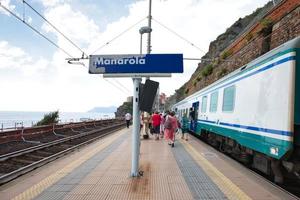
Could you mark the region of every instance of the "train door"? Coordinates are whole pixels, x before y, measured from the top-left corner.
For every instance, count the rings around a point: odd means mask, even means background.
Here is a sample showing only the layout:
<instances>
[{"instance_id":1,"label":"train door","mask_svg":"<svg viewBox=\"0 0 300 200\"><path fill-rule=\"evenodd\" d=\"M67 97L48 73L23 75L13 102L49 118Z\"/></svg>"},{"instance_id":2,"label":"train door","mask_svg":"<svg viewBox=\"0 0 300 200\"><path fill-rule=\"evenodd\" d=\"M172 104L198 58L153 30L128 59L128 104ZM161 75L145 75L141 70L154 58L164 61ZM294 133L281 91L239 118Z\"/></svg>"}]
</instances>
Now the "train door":
<instances>
[{"instance_id":1,"label":"train door","mask_svg":"<svg viewBox=\"0 0 300 200\"><path fill-rule=\"evenodd\" d=\"M199 108L199 102L195 102L192 104L192 108L190 110L190 118L191 122L190 126L190 130L194 132L195 133L196 133L197 127L198 114Z\"/></svg>"}]
</instances>

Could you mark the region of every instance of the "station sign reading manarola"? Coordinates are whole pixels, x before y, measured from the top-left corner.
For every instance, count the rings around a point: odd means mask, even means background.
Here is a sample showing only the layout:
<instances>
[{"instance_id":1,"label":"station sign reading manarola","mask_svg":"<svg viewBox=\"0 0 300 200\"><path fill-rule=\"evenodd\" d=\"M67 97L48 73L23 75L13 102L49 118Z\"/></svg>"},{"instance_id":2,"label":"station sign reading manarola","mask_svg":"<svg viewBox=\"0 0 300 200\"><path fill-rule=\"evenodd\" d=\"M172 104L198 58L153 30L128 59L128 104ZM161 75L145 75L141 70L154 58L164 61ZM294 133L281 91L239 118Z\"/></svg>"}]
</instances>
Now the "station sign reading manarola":
<instances>
[{"instance_id":1,"label":"station sign reading manarola","mask_svg":"<svg viewBox=\"0 0 300 200\"><path fill-rule=\"evenodd\" d=\"M94 74L107 74L128 73L183 73L183 54L142 54L144 55L138 54L132 54L128 55L91 55L89 62L89 73Z\"/></svg>"}]
</instances>

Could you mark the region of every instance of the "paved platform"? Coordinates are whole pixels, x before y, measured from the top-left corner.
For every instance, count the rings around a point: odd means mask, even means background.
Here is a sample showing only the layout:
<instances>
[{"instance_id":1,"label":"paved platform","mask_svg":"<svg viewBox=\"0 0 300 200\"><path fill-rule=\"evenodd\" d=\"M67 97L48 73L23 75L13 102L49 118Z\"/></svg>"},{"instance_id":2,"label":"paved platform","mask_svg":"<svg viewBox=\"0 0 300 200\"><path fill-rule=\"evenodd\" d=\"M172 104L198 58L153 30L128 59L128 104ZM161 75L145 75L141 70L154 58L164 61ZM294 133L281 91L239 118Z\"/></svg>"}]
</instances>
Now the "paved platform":
<instances>
[{"instance_id":1,"label":"paved platform","mask_svg":"<svg viewBox=\"0 0 300 200\"><path fill-rule=\"evenodd\" d=\"M136 178L129 177L131 166L131 129L124 129L103 139L34 171L0 187L0 199L88 199L135 199L180 200L203 199L292 199L288 195L249 172L237 163L223 156L213 149L192 136L188 142L178 138L173 149L163 140L155 141L154 139L142 140L140 159L140 170L144 172L142 177Z\"/></svg>"}]
</instances>

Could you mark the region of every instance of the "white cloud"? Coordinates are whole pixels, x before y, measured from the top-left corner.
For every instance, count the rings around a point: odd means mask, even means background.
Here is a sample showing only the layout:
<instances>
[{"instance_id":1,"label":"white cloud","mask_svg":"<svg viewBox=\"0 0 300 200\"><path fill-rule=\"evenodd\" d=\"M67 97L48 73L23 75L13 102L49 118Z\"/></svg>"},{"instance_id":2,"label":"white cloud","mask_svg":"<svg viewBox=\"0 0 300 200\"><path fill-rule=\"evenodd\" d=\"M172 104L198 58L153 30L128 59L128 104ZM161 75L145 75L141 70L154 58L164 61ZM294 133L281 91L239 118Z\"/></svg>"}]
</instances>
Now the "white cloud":
<instances>
[{"instance_id":1,"label":"white cloud","mask_svg":"<svg viewBox=\"0 0 300 200\"><path fill-rule=\"evenodd\" d=\"M119 104L126 98L120 99L117 89L113 88L106 82L100 79L100 76L87 74L87 69L77 66L65 64L65 56L61 53L57 52L51 61L40 58L36 60L29 55L20 48L9 45L6 41L0 41L0 89L3 95L0 101L0 110L18 110L41 111L46 111L59 109L63 111L85 111L97 105L102 105L107 106ZM104 97L109 94L109 98Z\"/></svg>"},{"instance_id":2,"label":"white cloud","mask_svg":"<svg viewBox=\"0 0 300 200\"><path fill-rule=\"evenodd\" d=\"M25 53L22 49L17 47L11 46L5 41L0 41L0 61L1 65L0 68L5 69L15 69L21 73L26 76L39 75L36 73L40 70L45 69L49 62L44 59L33 60L31 56Z\"/></svg>"},{"instance_id":3,"label":"white cloud","mask_svg":"<svg viewBox=\"0 0 300 200\"><path fill-rule=\"evenodd\" d=\"M60 4L52 8L46 10L45 16L50 22L54 22L55 26L68 37L80 46L91 42L96 36L99 32L98 28L96 24L93 20L82 14L81 12L73 10L72 9L71 5L64 3L65 4ZM43 29L47 31L56 34L58 33L51 27L44 23ZM59 35L57 35L59 38L59 43L62 43L66 40Z\"/></svg>"},{"instance_id":4,"label":"white cloud","mask_svg":"<svg viewBox=\"0 0 300 200\"><path fill-rule=\"evenodd\" d=\"M37 0L39 1L46 7L53 7L65 2L69 2L71 0Z\"/></svg>"},{"instance_id":5,"label":"white cloud","mask_svg":"<svg viewBox=\"0 0 300 200\"><path fill-rule=\"evenodd\" d=\"M28 23L31 24L32 24L33 19L31 18L33 17L28 17L27 20Z\"/></svg>"},{"instance_id":6,"label":"white cloud","mask_svg":"<svg viewBox=\"0 0 300 200\"><path fill-rule=\"evenodd\" d=\"M12 11L15 9L15 6L11 4L10 0L0 0L0 4ZM3 9L1 7L0 9L0 13L7 15L9 15L9 13Z\"/></svg>"},{"instance_id":7,"label":"white cloud","mask_svg":"<svg viewBox=\"0 0 300 200\"><path fill-rule=\"evenodd\" d=\"M1 99L0 110L8 110L12 108L16 110L48 110L59 109L63 111L85 111L95 106L105 106L121 104L130 93L124 94L97 75L89 75L87 69L77 65L70 65L65 62L66 55L60 51L56 51L51 58L44 58L34 59L20 48L12 46L5 42L0 42L0 63L6 63L0 66L0 70L4 68L8 69L15 68L23 75L18 80L14 79L14 83L9 83L9 87L1 88L5 82L0 79L0 89L9 94L9 98ZM216 1L206 0L177 0L167 1L153 0L153 17L186 38L205 51L207 51L209 43L213 40L240 17L249 14L259 6L263 5L268 0L245 0L241 1L229 0ZM46 8L44 15L65 34L82 47L89 53L107 42L139 20L147 16L148 7L148 0L139 1L131 4L129 8L129 14L106 26L105 30L100 30L94 20L102 19L92 19L85 15L79 10L73 10L72 1L53 0L53 1L40 0ZM154 53L184 53L184 57L199 58L204 54L192 46L153 22L152 47ZM96 53L98 54L114 54L139 53L139 35L138 31L141 26L148 25L146 20ZM191 75L197 67L197 61L185 61L185 74L174 74L172 78L159 79L161 87L159 91L171 94L189 79ZM43 30L55 35L58 44L76 57L81 56L81 53L62 37L45 24L42 25ZM128 79L119 79L120 84L132 91L132 81ZM25 87L19 94L28 97L21 101L23 105L19 105L18 96L11 92ZM147 38L145 34L143 43L145 46Z\"/></svg>"}]
</instances>

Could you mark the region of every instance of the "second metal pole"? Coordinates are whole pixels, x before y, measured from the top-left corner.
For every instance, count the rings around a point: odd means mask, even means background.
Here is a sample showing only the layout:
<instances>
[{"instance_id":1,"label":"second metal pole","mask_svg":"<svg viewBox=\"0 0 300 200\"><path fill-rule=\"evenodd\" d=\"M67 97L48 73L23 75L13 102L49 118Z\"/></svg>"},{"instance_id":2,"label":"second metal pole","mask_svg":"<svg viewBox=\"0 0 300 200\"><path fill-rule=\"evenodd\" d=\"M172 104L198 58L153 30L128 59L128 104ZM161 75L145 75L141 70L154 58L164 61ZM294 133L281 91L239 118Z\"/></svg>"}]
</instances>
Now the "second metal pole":
<instances>
[{"instance_id":1,"label":"second metal pole","mask_svg":"<svg viewBox=\"0 0 300 200\"><path fill-rule=\"evenodd\" d=\"M152 10L152 0L149 0L149 6L148 21L148 26L151 30L152 27L151 28L152 16L151 14ZM147 50L147 54L150 54L151 52L151 31L148 33L148 39Z\"/></svg>"}]
</instances>

